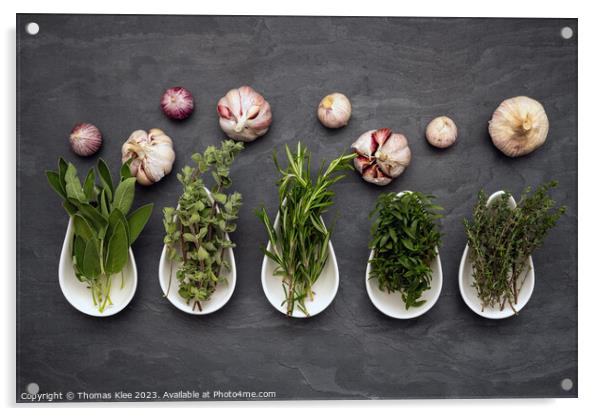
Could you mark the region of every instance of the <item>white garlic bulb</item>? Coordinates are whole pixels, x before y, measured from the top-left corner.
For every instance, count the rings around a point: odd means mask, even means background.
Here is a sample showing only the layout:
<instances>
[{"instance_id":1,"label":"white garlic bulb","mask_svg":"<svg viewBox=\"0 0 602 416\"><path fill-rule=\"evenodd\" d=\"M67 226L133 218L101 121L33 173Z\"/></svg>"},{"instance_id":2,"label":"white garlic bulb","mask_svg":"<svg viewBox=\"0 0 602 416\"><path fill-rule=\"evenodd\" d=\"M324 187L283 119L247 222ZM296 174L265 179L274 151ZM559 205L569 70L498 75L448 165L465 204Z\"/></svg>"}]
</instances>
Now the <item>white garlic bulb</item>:
<instances>
[{"instance_id":1,"label":"white garlic bulb","mask_svg":"<svg viewBox=\"0 0 602 416\"><path fill-rule=\"evenodd\" d=\"M340 93L336 92L328 95L323 98L320 103L317 110L317 116L319 120L325 127L332 128L339 128L347 125L352 113L351 103L347 97Z\"/></svg>"},{"instance_id":2,"label":"white garlic bulb","mask_svg":"<svg viewBox=\"0 0 602 416\"><path fill-rule=\"evenodd\" d=\"M504 100L495 111L489 123L489 132L495 146L506 155L510 157L515 157L525 155L533 151L545 143L549 128L549 122L543 106L537 101L531 98L524 96L519 96Z\"/></svg>"},{"instance_id":3,"label":"white garlic bulb","mask_svg":"<svg viewBox=\"0 0 602 416\"><path fill-rule=\"evenodd\" d=\"M137 178L137 182L143 185L150 185L157 182L171 172L175 157L172 140L161 129L153 128L148 131L140 130L134 131L122 147L122 162L124 163L131 159L130 168L131 174Z\"/></svg>"},{"instance_id":4,"label":"white garlic bulb","mask_svg":"<svg viewBox=\"0 0 602 416\"><path fill-rule=\"evenodd\" d=\"M427 125L426 134L427 141L432 145L439 148L446 148L452 146L456 141L458 133L457 128L452 119L446 116L439 116L434 119Z\"/></svg>"},{"instance_id":5,"label":"white garlic bulb","mask_svg":"<svg viewBox=\"0 0 602 416\"><path fill-rule=\"evenodd\" d=\"M390 128L382 128L381 129L368 131L363 134L353 143L351 148L358 155L354 160L354 164L356 168L362 175L363 179L371 183L382 186L391 182L393 178L398 177L409 166L411 159L411 152L406 137L402 134L393 133Z\"/></svg>"},{"instance_id":6,"label":"white garlic bulb","mask_svg":"<svg viewBox=\"0 0 602 416\"><path fill-rule=\"evenodd\" d=\"M219 118L220 127L230 138L246 142L250 142L267 133L272 121L271 107L267 100L252 88L248 86L244 86L229 91L226 95L219 100L217 107Z\"/></svg>"}]
</instances>

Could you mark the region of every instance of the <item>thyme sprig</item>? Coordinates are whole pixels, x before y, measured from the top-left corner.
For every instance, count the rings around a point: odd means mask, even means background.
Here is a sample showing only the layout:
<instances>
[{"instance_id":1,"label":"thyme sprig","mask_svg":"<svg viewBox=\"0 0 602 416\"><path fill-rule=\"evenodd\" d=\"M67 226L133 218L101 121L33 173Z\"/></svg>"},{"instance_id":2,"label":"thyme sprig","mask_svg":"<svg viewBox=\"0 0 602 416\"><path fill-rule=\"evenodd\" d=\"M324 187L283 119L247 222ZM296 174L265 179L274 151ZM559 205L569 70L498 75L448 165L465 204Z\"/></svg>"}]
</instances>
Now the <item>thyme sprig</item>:
<instances>
[{"instance_id":1,"label":"thyme sprig","mask_svg":"<svg viewBox=\"0 0 602 416\"><path fill-rule=\"evenodd\" d=\"M236 221L243 197L237 191L227 195L223 191L231 186L230 167L236 156L243 148L243 143L227 140L223 142L220 149L210 145L203 154L195 153L191 158L197 165L193 167L185 166L177 176L184 189L176 208L168 207L164 208L164 225L166 232L164 240L169 260L178 265L176 277L179 282L179 293L188 303L193 302L193 309L201 310L201 302L209 300L219 284L227 281L222 274L223 269L230 270L231 266L225 258L225 250L236 246L226 235L236 229ZM202 175L210 172L215 182L209 193L207 190Z\"/></svg>"},{"instance_id":2,"label":"thyme sprig","mask_svg":"<svg viewBox=\"0 0 602 416\"><path fill-rule=\"evenodd\" d=\"M469 254L473 265L474 286L481 301L482 309L486 307L504 309L507 303L516 312L514 305L518 304L518 297L524 281L523 274L528 267L528 258L543 242L546 235L565 211L565 207L555 208L555 203L548 195L549 190L557 186L556 180L539 186L532 194L528 186L523 192L515 210L508 205L510 194L506 192L487 207L487 197L482 189L478 195L478 201L474 208L472 220L465 219L464 224L470 250Z\"/></svg>"},{"instance_id":3,"label":"thyme sprig","mask_svg":"<svg viewBox=\"0 0 602 416\"><path fill-rule=\"evenodd\" d=\"M313 299L314 294L312 287L319 277L328 259L328 245L332 231L322 221L321 216L333 203L334 192L328 189L335 183L342 179L345 175L335 175L341 170L354 170L349 162L354 158L355 154L343 155L330 162L327 168L323 162L314 181L310 173L311 155L307 148L298 143L296 153L292 153L287 145L285 148L288 165L285 169L281 167L274 152L274 162L281 176L278 182L279 190L279 221L275 226L264 208L257 210L257 215L265 226L272 249L263 248L264 253L278 265L274 274L282 277L285 299L282 304L286 306L287 315L292 316L295 306L308 317L309 313L305 305L306 298Z\"/></svg>"},{"instance_id":4,"label":"thyme sprig","mask_svg":"<svg viewBox=\"0 0 602 416\"><path fill-rule=\"evenodd\" d=\"M417 192L407 192L399 196L394 193L385 193L380 195L370 217L376 217L371 229L372 239L370 247L373 251L373 256L370 262L371 266L370 279L377 279L380 290L390 293L399 292L406 309L423 305L426 301L420 299L424 291L430 289L432 274L430 264L437 254L437 249L441 241L441 235L435 221L442 216L436 212L443 209L431 202L435 197Z\"/></svg>"}]
</instances>

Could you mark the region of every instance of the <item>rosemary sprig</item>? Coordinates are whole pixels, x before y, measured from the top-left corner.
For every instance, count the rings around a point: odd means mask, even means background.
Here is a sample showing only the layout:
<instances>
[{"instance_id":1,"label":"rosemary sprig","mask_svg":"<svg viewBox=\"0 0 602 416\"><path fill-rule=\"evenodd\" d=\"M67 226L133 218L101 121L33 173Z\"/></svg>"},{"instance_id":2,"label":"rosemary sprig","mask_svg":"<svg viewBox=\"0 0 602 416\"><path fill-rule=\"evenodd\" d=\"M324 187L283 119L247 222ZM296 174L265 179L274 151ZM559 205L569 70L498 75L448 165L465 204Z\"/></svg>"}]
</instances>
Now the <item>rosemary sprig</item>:
<instances>
[{"instance_id":1,"label":"rosemary sprig","mask_svg":"<svg viewBox=\"0 0 602 416\"><path fill-rule=\"evenodd\" d=\"M399 292L406 309L424 304L425 300L420 300L422 293L430 288L432 273L430 264L437 254L437 249L441 241L441 235L435 222L442 215L435 213L442 208L432 203L434 197L416 192L407 192L398 197L395 193L381 194L371 215L377 217L371 228L372 240L369 247L375 252L370 260L371 268L370 279L377 279L380 291Z\"/></svg>"},{"instance_id":2,"label":"rosemary sprig","mask_svg":"<svg viewBox=\"0 0 602 416\"><path fill-rule=\"evenodd\" d=\"M288 165L285 169L281 167L274 152L273 160L282 178L278 181L279 191L279 221L275 226L264 208L257 210L257 215L265 226L272 249L263 248L264 253L277 264L275 275L282 277L287 313L290 317L296 307L306 315L309 316L305 303L306 298L313 299L312 287L320 275L328 259L328 245L332 230L326 227L320 216L333 202L334 193L329 188L346 175L335 175L342 170L354 170L349 162L354 158L355 154L343 155L334 160L325 168L325 162L322 165L314 182L310 173L311 155L307 148L298 143L296 153L292 153L287 145L285 148Z\"/></svg>"},{"instance_id":3,"label":"rosemary sprig","mask_svg":"<svg viewBox=\"0 0 602 416\"><path fill-rule=\"evenodd\" d=\"M515 210L508 206L510 194L506 192L497 200L487 206L487 198L482 190L478 193L478 201L474 208L472 220L463 220L470 250L470 258L473 264L473 284L482 303L482 310L486 307L504 309L507 303L516 313L514 306L518 301L518 296L525 279L520 277L528 266L528 258L542 243L548 231L555 226L556 222L565 211L565 207L554 209L555 203L548 195L549 190L557 186L556 180L538 187L531 195L529 186L524 190Z\"/></svg>"}]
</instances>

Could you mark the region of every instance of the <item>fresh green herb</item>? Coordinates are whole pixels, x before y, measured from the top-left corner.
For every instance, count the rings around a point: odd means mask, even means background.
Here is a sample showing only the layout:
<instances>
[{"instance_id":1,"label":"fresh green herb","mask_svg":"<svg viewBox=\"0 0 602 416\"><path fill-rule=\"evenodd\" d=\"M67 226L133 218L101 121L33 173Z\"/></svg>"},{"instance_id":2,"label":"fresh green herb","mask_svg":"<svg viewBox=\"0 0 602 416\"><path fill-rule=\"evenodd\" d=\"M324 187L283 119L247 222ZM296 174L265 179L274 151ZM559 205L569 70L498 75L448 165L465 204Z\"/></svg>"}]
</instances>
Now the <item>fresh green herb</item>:
<instances>
[{"instance_id":1,"label":"fresh green herb","mask_svg":"<svg viewBox=\"0 0 602 416\"><path fill-rule=\"evenodd\" d=\"M426 300L419 300L424 291L430 289L432 274L430 264L437 254L437 249L441 241L441 235L434 221L442 216L435 212L443 208L432 203L434 197L415 192L406 192L399 196L394 193L386 193L379 196L375 209L371 212L371 217L377 216L371 230L372 238L370 247L373 251L373 256L370 262L371 266L370 279L377 279L380 290L390 293L399 292L406 309L424 304Z\"/></svg>"},{"instance_id":2,"label":"fresh green herb","mask_svg":"<svg viewBox=\"0 0 602 416\"><path fill-rule=\"evenodd\" d=\"M203 154L193 154L192 159L197 165L193 167L185 166L177 176L184 189L176 208L163 208L166 235L164 241L167 247L168 258L179 265L176 274L179 284L179 293L188 303L193 302L193 309L202 309L201 302L209 300L219 283L228 282L222 275L222 269L230 270L231 266L225 258L225 250L235 246L226 234L235 231L238 212L242 202L242 195L237 192L226 195L223 191L231 186L230 167L236 156L243 148L243 143L225 140L220 149L210 145ZM214 184L210 192L205 186L202 175L209 172L213 178Z\"/></svg>"},{"instance_id":3,"label":"fresh green herb","mask_svg":"<svg viewBox=\"0 0 602 416\"><path fill-rule=\"evenodd\" d=\"M285 147L288 165L285 169L281 168L274 152L274 163L282 176L278 182L279 190L279 219L274 226L264 207L256 212L265 227L272 249L263 252L278 265L274 274L282 277L285 299L282 304L286 304L287 315L292 315L295 306L306 315L309 316L305 303L306 298L313 299L312 287L320 275L328 259L328 245L332 229L328 229L320 217L333 203L334 192L329 190L332 185L344 177L335 173L344 170L354 170L348 162L354 158L355 154L341 156L331 162L327 168L323 162L316 179L312 181L310 170L311 155L307 148L298 143L296 154L291 153L289 146Z\"/></svg>"},{"instance_id":4,"label":"fresh green herb","mask_svg":"<svg viewBox=\"0 0 602 416\"><path fill-rule=\"evenodd\" d=\"M111 304L110 292L113 277L121 272L121 288L124 284L123 269L127 263L129 248L140 234L151 215L153 204L143 205L126 218L134 199L136 178L131 177L128 162L122 166L120 180L114 189L110 172L105 162L99 158L97 168L100 185L96 183L97 174L94 169L90 169L82 183L79 178L75 166L60 158L58 164L58 171L47 171L46 176L51 187L63 200L63 206L73 221L74 235L72 243L72 255L74 271L78 280L87 284L91 291L93 303L101 313Z\"/></svg>"},{"instance_id":5,"label":"fresh green herb","mask_svg":"<svg viewBox=\"0 0 602 416\"><path fill-rule=\"evenodd\" d=\"M565 207L554 209L555 203L548 195L549 190L557 186L557 182L552 181L537 188L531 195L529 187L524 190L516 208L512 209L508 204L510 193L505 193L487 206L487 198L482 190L478 193L478 201L474 208L472 221L464 220L471 260L473 265L474 286L482 303L482 307L499 307L502 311L507 303L516 312L514 306L517 302L519 293L524 281L521 276L528 266L528 259L535 249L541 245L545 236L565 211Z\"/></svg>"}]
</instances>

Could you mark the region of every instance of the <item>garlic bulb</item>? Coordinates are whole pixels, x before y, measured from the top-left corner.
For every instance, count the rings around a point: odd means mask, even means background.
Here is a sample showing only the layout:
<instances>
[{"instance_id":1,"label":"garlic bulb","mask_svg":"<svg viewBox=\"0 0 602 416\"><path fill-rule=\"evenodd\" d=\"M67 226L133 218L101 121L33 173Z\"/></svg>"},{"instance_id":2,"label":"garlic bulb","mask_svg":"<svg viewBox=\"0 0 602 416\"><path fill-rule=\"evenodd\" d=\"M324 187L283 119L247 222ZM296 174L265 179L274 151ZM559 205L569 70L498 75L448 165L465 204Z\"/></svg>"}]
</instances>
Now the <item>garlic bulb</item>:
<instances>
[{"instance_id":1,"label":"garlic bulb","mask_svg":"<svg viewBox=\"0 0 602 416\"><path fill-rule=\"evenodd\" d=\"M446 148L452 146L455 142L458 134L456 125L451 118L445 116L441 116L434 119L427 125L426 134L427 141L432 145L439 148Z\"/></svg>"},{"instance_id":2,"label":"garlic bulb","mask_svg":"<svg viewBox=\"0 0 602 416\"><path fill-rule=\"evenodd\" d=\"M137 182L143 185L150 185L158 181L171 172L175 157L172 140L161 129L153 128L148 133L143 130L134 131L122 147L122 162L124 163L133 158L130 164L130 170L133 176L137 177Z\"/></svg>"},{"instance_id":3,"label":"garlic bulb","mask_svg":"<svg viewBox=\"0 0 602 416\"><path fill-rule=\"evenodd\" d=\"M89 123L79 123L74 126L70 134L69 140L73 151L80 156L89 156L97 152L100 148L102 144L102 135L97 127Z\"/></svg>"},{"instance_id":4,"label":"garlic bulb","mask_svg":"<svg viewBox=\"0 0 602 416\"><path fill-rule=\"evenodd\" d=\"M385 185L391 182L392 179L402 174L405 169L409 166L411 159L411 154L406 137L402 134L393 133L389 128L382 128L381 129L368 131L361 135L352 145L352 150L359 155L354 160L354 164L357 170L361 173L364 180L377 185Z\"/></svg>"},{"instance_id":5,"label":"garlic bulb","mask_svg":"<svg viewBox=\"0 0 602 416\"><path fill-rule=\"evenodd\" d=\"M319 120L325 127L332 128L338 128L346 126L351 116L352 109L350 102L346 96L340 93L335 92L335 93L330 94L323 98L320 103L317 110L317 116Z\"/></svg>"},{"instance_id":6,"label":"garlic bulb","mask_svg":"<svg viewBox=\"0 0 602 416\"><path fill-rule=\"evenodd\" d=\"M267 133L272 121L271 107L264 97L249 86L243 86L239 88L231 90L223 97L218 102L217 109L221 129L232 139L248 142L253 141L259 137Z\"/></svg>"},{"instance_id":7,"label":"garlic bulb","mask_svg":"<svg viewBox=\"0 0 602 416\"><path fill-rule=\"evenodd\" d=\"M161 99L161 106L164 114L173 119L178 120L183 120L189 117L192 113L194 109L194 100L192 94L186 89L182 87L172 87L165 91Z\"/></svg>"},{"instance_id":8,"label":"garlic bulb","mask_svg":"<svg viewBox=\"0 0 602 416\"><path fill-rule=\"evenodd\" d=\"M514 157L525 155L533 151L545 143L549 128L549 122L543 106L537 101L524 95L504 100L495 111L489 123L489 132L495 146L507 156Z\"/></svg>"}]
</instances>

